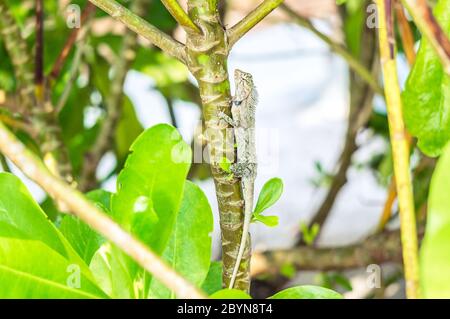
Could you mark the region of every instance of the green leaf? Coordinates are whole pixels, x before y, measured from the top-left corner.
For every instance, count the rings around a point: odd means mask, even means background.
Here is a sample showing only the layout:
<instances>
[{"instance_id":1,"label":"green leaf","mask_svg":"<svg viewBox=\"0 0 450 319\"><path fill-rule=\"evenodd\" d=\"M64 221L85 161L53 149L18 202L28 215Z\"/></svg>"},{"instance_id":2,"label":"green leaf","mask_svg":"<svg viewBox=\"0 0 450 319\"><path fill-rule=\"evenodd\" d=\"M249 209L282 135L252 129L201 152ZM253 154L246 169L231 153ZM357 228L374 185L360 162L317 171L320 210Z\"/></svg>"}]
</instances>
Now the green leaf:
<instances>
[{"instance_id":1,"label":"green leaf","mask_svg":"<svg viewBox=\"0 0 450 319\"><path fill-rule=\"evenodd\" d=\"M52 249L70 260L83 263L81 259L70 244L58 230L49 220L38 204L34 200L25 186L18 177L9 173L0 173L0 201L0 221L12 226L19 231L25 233L31 239L41 241Z\"/></svg>"},{"instance_id":2,"label":"green leaf","mask_svg":"<svg viewBox=\"0 0 450 319\"><path fill-rule=\"evenodd\" d=\"M277 216L266 216L258 214L254 214L252 220L253 221L258 221L264 224L269 227L276 227L279 223L279 217Z\"/></svg>"},{"instance_id":3,"label":"green leaf","mask_svg":"<svg viewBox=\"0 0 450 319\"><path fill-rule=\"evenodd\" d=\"M450 188L450 142L446 148L444 153L439 160L431 182L425 236L423 240L420 254L421 268L421 274L420 278L423 289L424 297L429 298L450 298L450 277L444 273L450 268L450 198L449 194Z\"/></svg>"},{"instance_id":4,"label":"green leaf","mask_svg":"<svg viewBox=\"0 0 450 319\"><path fill-rule=\"evenodd\" d=\"M131 153L128 157L124 168L119 175L117 183L118 192L112 196L112 213L115 219L126 229L131 231L157 253L162 253L170 236L181 202L185 180L190 166L191 156L191 149L183 140L175 128L165 124L160 124L148 129L139 136L131 147Z\"/></svg>"},{"instance_id":5,"label":"green leaf","mask_svg":"<svg viewBox=\"0 0 450 319\"><path fill-rule=\"evenodd\" d=\"M141 294L142 288L137 292L134 285L138 281L135 281L136 273L136 268L130 258L115 246L109 243L104 243L91 259L90 268L94 276L97 283L110 297L124 299L137 298L136 293Z\"/></svg>"},{"instance_id":6,"label":"green leaf","mask_svg":"<svg viewBox=\"0 0 450 319\"><path fill-rule=\"evenodd\" d=\"M215 262L211 262L209 270L206 278L202 284L201 287L202 290L209 295L210 295L222 289L222 264L221 262L213 261Z\"/></svg>"},{"instance_id":7,"label":"green leaf","mask_svg":"<svg viewBox=\"0 0 450 319\"><path fill-rule=\"evenodd\" d=\"M63 219L60 226L60 230L77 252L87 264L89 264L93 255L105 241L105 239L78 218L67 214ZM102 210L109 215L110 199L112 194L103 190L97 190L87 194L87 197L93 202Z\"/></svg>"},{"instance_id":8,"label":"green leaf","mask_svg":"<svg viewBox=\"0 0 450 319\"><path fill-rule=\"evenodd\" d=\"M186 279L195 285L200 286L207 276L210 267L211 253L211 239L210 235L213 230L213 222L212 211L207 199L202 190L196 185L191 182L186 181L182 203L167 247L162 255L163 259L175 270ZM150 289L150 297L166 299L175 298L175 294L158 281L153 278Z\"/></svg>"},{"instance_id":9,"label":"green leaf","mask_svg":"<svg viewBox=\"0 0 450 319\"><path fill-rule=\"evenodd\" d=\"M79 264L73 263L68 260L50 248L42 242L23 238L17 238L18 232L17 229L14 233L15 238L5 238L5 228L12 226L2 223L0 227L0 298L103 298L107 296L82 272ZM72 286L68 285L72 282L75 284ZM80 271L78 276L75 272ZM75 276L73 281L71 276Z\"/></svg>"},{"instance_id":10,"label":"green leaf","mask_svg":"<svg viewBox=\"0 0 450 319\"><path fill-rule=\"evenodd\" d=\"M266 182L261 191L259 195L258 200L254 212L256 215L260 214L267 209L276 203L281 196L283 189L283 181L279 178L273 178Z\"/></svg>"},{"instance_id":11,"label":"green leaf","mask_svg":"<svg viewBox=\"0 0 450 319\"><path fill-rule=\"evenodd\" d=\"M283 264L281 268L280 269L280 273L287 278L290 279L294 278L297 272L295 267L292 263L288 262L288 263Z\"/></svg>"},{"instance_id":12,"label":"green leaf","mask_svg":"<svg viewBox=\"0 0 450 319\"><path fill-rule=\"evenodd\" d=\"M124 96L124 100L120 120L117 126L115 134L115 148L116 156L120 165L122 165L126 158L128 154L130 147L135 139L143 132L143 128L137 117L134 107L130 99L126 96Z\"/></svg>"},{"instance_id":13,"label":"green leaf","mask_svg":"<svg viewBox=\"0 0 450 319\"><path fill-rule=\"evenodd\" d=\"M250 299L252 298L248 294L243 291L236 289L223 289L216 292L210 296L210 298L215 299Z\"/></svg>"},{"instance_id":14,"label":"green leaf","mask_svg":"<svg viewBox=\"0 0 450 319\"><path fill-rule=\"evenodd\" d=\"M450 76L446 74L440 61L430 43L424 37L418 52L415 64L406 83L406 86L402 96L404 104L404 111L405 121L409 132L414 136L418 138L418 146L424 153L430 156L439 156L450 138ZM447 36L450 36L450 0L439 0L434 9L434 14Z\"/></svg>"},{"instance_id":15,"label":"green leaf","mask_svg":"<svg viewBox=\"0 0 450 319\"><path fill-rule=\"evenodd\" d=\"M307 223L302 223L301 222L300 227L302 234L302 236L304 241L307 245L311 245L314 241L318 234L320 229L320 225L316 223L311 226L309 229Z\"/></svg>"},{"instance_id":16,"label":"green leaf","mask_svg":"<svg viewBox=\"0 0 450 319\"><path fill-rule=\"evenodd\" d=\"M270 297L269 299L343 299L342 295L330 289L324 288L317 286L312 286L307 285L301 286L293 287L283 290Z\"/></svg>"},{"instance_id":17,"label":"green leaf","mask_svg":"<svg viewBox=\"0 0 450 319\"><path fill-rule=\"evenodd\" d=\"M107 297L94 283L93 277L83 260L77 255L75 251L64 237L48 219L37 203L33 199L24 185L16 176L6 173L0 173L0 180L0 295L9 298L53 298L70 297L74 298L89 297ZM67 286L67 280L71 278L69 273L70 267L75 267L80 279L80 288L74 291Z\"/></svg>"}]
</instances>

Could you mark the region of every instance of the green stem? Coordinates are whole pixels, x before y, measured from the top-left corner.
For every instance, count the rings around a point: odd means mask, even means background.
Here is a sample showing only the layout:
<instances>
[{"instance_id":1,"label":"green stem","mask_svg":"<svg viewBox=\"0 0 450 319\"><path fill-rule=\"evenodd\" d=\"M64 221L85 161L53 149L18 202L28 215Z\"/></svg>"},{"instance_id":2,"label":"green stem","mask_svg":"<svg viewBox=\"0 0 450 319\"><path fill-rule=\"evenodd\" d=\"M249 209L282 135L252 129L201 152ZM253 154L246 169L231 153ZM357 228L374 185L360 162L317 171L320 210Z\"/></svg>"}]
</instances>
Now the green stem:
<instances>
[{"instance_id":1,"label":"green stem","mask_svg":"<svg viewBox=\"0 0 450 319\"><path fill-rule=\"evenodd\" d=\"M201 33L201 32L198 27L194 24L190 18L176 0L161 0L161 1L166 8L178 23L187 33Z\"/></svg>"},{"instance_id":2,"label":"green stem","mask_svg":"<svg viewBox=\"0 0 450 319\"><path fill-rule=\"evenodd\" d=\"M392 0L377 0L377 4L379 17L379 40L387 106L390 135L392 147L395 179L398 196L400 216L402 249L405 273L406 289L407 298L420 298L419 281L418 244L413 194L410 171L409 155L409 145L403 120L403 113L401 95L397 72L395 36L393 23Z\"/></svg>"},{"instance_id":3,"label":"green stem","mask_svg":"<svg viewBox=\"0 0 450 319\"><path fill-rule=\"evenodd\" d=\"M114 18L121 22L130 29L150 41L154 45L158 47L168 54L183 62L184 62L184 46L168 35L164 33L157 28L135 14L115 1L113 0L88 0L98 7L103 10Z\"/></svg>"},{"instance_id":4,"label":"green stem","mask_svg":"<svg viewBox=\"0 0 450 319\"><path fill-rule=\"evenodd\" d=\"M285 0L264 0L260 5L251 12L239 22L227 31L229 41L230 48L242 37L257 24L281 4Z\"/></svg>"}]
</instances>

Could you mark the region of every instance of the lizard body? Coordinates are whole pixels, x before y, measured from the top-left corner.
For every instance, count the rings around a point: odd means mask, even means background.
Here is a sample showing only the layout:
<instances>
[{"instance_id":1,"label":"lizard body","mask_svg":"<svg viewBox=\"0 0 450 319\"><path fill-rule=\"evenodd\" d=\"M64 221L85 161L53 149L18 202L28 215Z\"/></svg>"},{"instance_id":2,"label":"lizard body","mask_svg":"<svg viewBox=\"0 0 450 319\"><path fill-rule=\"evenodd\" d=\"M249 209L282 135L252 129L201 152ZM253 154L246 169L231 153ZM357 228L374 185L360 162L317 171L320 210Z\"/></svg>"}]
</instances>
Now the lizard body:
<instances>
[{"instance_id":1,"label":"lizard body","mask_svg":"<svg viewBox=\"0 0 450 319\"><path fill-rule=\"evenodd\" d=\"M241 178L242 193L244 200L244 222L242 235L234 266L229 288L233 288L244 252L249 243L249 227L252 219L254 195L254 184L257 169L255 137L255 112L257 101L257 92L253 82L252 75L239 70L235 70L235 74L236 90L232 102L231 112L232 118L221 112L218 116L233 126L235 139L237 147L237 161L232 167L232 171L235 176Z\"/></svg>"}]
</instances>

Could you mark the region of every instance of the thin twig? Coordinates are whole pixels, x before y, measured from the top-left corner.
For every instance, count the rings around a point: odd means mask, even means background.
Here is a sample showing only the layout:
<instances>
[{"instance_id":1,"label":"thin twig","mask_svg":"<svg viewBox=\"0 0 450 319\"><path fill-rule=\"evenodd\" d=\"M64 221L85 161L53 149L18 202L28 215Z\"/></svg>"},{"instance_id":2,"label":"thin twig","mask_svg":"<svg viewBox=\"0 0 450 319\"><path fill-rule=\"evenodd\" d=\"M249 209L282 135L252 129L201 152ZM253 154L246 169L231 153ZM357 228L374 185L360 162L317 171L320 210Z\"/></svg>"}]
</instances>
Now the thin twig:
<instances>
[{"instance_id":1,"label":"thin twig","mask_svg":"<svg viewBox=\"0 0 450 319\"><path fill-rule=\"evenodd\" d=\"M205 295L197 288L183 278L170 267L145 245L123 229L93 204L86 199L83 194L75 190L70 186L52 174L48 170L38 158L29 150L0 122L0 152L6 156L32 180L38 184L56 200L65 203L70 210L73 213L93 229L115 244L120 248L146 270L153 274L154 276L170 289L174 291L179 298L205 298Z\"/></svg>"},{"instance_id":2,"label":"thin twig","mask_svg":"<svg viewBox=\"0 0 450 319\"><path fill-rule=\"evenodd\" d=\"M395 3L396 18L397 16L399 30L404 52L405 52L406 57L410 66L414 64L416 56L416 53L414 49L414 37L412 32L411 27L406 17L403 6L401 5L400 0L396 0Z\"/></svg>"},{"instance_id":3,"label":"thin twig","mask_svg":"<svg viewBox=\"0 0 450 319\"><path fill-rule=\"evenodd\" d=\"M58 115L60 113L66 104L71 92L74 83L77 77L79 68L81 63L84 50L85 46L85 42L81 41L76 48L71 68L69 72L69 78L64 88L64 90L59 99L56 105L55 111Z\"/></svg>"},{"instance_id":4,"label":"thin twig","mask_svg":"<svg viewBox=\"0 0 450 319\"><path fill-rule=\"evenodd\" d=\"M80 28L73 28L62 49L53 66L51 71L49 75L49 82L55 81L58 77L71 51L77 40L78 35L83 26L88 19L92 16L95 11L96 7L92 3L88 2L82 12L80 19Z\"/></svg>"},{"instance_id":5,"label":"thin twig","mask_svg":"<svg viewBox=\"0 0 450 319\"><path fill-rule=\"evenodd\" d=\"M91 190L97 186L96 171L99 163L104 154L109 150L115 146L114 135L121 116L124 98L124 85L126 77L136 55L135 51L138 44L137 34L130 30L127 30L122 39L122 47L113 64L113 77L111 81L110 90L106 100L106 116L101 126L100 131L92 148L86 153L85 158L80 176L80 189L84 191ZM144 14L148 7L150 0L135 0L132 5L132 10L137 14Z\"/></svg>"},{"instance_id":6,"label":"thin twig","mask_svg":"<svg viewBox=\"0 0 450 319\"><path fill-rule=\"evenodd\" d=\"M195 25L191 19L179 4L176 0L161 0L161 1L166 8L170 13L172 16L178 23L187 33L201 33L200 29Z\"/></svg>"},{"instance_id":7,"label":"thin twig","mask_svg":"<svg viewBox=\"0 0 450 319\"><path fill-rule=\"evenodd\" d=\"M441 61L445 71L450 76L450 41L433 15L431 10L425 0L402 0L402 2L411 15L418 28L427 39L436 52Z\"/></svg>"},{"instance_id":8,"label":"thin twig","mask_svg":"<svg viewBox=\"0 0 450 319\"><path fill-rule=\"evenodd\" d=\"M392 0L377 0L377 4L379 17L379 40L387 106L389 124L394 166L394 172L396 181L400 212L401 233L407 298L420 298L419 281L418 249L416 223L412 186L410 173L409 150L403 119L401 92L399 85L397 71L395 38L393 22Z\"/></svg>"},{"instance_id":9,"label":"thin twig","mask_svg":"<svg viewBox=\"0 0 450 319\"><path fill-rule=\"evenodd\" d=\"M281 4L285 0L264 0L261 4L240 21L227 31L229 42L229 46L231 47L242 37L263 19Z\"/></svg>"},{"instance_id":10,"label":"thin twig","mask_svg":"<svg viewBox=\"0 0 450 319\"><path fill-rule=\"evenodd\" d=\"M302 26L306 28L312 32L329 46L331 50L342 57L347 63L352 70L356 73L365 81L366 81L377 94L383 95L383 90L371 73L365 66L361 64L359 60L354 57L345 47L340 44L336 42L320 31L316 28L314 26L308 19L303 17L298 14L288 6L284 4L281 4L280 7L282 9L291 17L293 21Z\"/></svg>"},{"instance_id":11,"label":"thin twig","mask_svg":"<svg viewBox=\"0 0 450 319\"><path fill-rule=\"evenodd\" d=\"M154 26L113 0L88 0L114 18L121 22L130 29L148 40L154 45L158 47L171 56L172 56L184 63L185 61L185 54L184 45L178 42L168 35L164 33Z\"/></svg>"},{"instance_id":12,"label":"thin twig","mask_svg":"<svg viewBox=\"0 0 450 319\"><path fill-rule=\"evenodd\" d=\"M35 39L36 44L35 63L35 85L38 90L38 88L42 89L44 82L43 63L44 65L44 37L43 39L44 33L44 13L43 0L36 0L35 16L36 22L36 41Z\"/></svg>"}]
</instances>

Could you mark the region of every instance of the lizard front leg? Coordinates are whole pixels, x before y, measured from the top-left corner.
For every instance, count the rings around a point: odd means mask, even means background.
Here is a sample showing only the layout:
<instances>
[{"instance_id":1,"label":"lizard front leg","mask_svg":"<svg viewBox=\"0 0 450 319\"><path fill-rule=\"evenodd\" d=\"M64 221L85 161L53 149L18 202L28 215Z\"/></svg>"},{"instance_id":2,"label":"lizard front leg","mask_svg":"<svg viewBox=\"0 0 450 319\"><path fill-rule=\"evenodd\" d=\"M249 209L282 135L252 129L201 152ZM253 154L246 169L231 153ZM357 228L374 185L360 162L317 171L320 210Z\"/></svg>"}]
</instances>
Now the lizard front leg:
<instances>
[{"instance_id":1,"label":"lizard front leg","mask_svg":"<svg viewBox=\"0 0 450 319\"><path fill-rule=\"evenodd\" d=\"M237 121L236 121L232 118L226 114L222 111L218 113L218 117L219 119L224 121L228 124L233 127L237 127L238 125Z\"/></svg>"}]
</instances>

